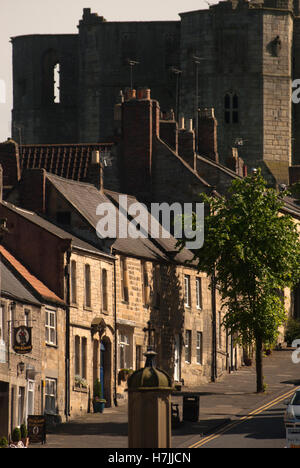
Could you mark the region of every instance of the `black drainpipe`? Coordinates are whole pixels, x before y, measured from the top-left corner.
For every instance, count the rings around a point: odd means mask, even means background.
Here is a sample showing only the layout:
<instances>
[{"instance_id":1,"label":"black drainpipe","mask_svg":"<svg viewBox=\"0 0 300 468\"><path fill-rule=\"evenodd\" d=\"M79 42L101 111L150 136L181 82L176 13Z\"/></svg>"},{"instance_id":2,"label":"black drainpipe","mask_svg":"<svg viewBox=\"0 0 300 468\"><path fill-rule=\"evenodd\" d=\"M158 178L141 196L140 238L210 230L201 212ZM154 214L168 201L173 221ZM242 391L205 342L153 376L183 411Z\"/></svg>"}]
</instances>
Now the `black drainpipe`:
<instances>
[{"instance_id":1,"label":"black drainpipe","mask_svg":"<svg viewBox=\"0 0 300 468\"><path fill-rule=\"evenodd\" d=\"M65 395L65 413L67 422L70 415L70 266L71 248L69 248L67 252L66 259L67 261L65 269L66 293L66 346L65 369L65 386L66 390Z\"/></svg>"},{"instance_id":2,"label":"black drainpipe","mask_svg":"<svg viewBox=\"0 0 300 468\"><path fill-rule=\"evenodd\" d=\"M114 405L118 407L117 396L117 303L116 282L116 258L114 258ZM112 248L112 253L114 256L114 251Z\"/></svg>"}]
</instances>

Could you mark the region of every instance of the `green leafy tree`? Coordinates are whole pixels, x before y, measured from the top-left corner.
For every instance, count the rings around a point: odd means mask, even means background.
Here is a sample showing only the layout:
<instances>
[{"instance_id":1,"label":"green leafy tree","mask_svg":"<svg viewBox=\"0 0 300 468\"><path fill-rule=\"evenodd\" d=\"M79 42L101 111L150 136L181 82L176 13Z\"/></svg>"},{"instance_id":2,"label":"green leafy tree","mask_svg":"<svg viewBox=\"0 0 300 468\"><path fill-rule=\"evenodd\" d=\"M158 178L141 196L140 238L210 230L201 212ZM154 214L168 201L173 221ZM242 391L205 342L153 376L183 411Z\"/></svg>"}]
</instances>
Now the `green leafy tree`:
<instances>
[{"instance_id":1,"label":"green leafy tree","mask_svg":"<svg viewBox=\"0 0 300 468\"><path fill-rule=\"evenodd\" d=\"M199 271L204 271L213 278L219 290L225 309L224 326L234 334L243 345L254 343L256 352L256 384L257 392L264 392L262 355L263 345L273 343L278 335L278 328L286 319L283 291L285 287L291 287L300 280L300 245L295 221L283 212L283 196L267 186L259 170L255 175L251 175L234 181L230 188L228 197L201 195L210 208L210 214L206 216L204 229L205 239L203 248L193 252ZM178 245L184 246L185 241L181 240Z\"/></svg>"}]
</instances>

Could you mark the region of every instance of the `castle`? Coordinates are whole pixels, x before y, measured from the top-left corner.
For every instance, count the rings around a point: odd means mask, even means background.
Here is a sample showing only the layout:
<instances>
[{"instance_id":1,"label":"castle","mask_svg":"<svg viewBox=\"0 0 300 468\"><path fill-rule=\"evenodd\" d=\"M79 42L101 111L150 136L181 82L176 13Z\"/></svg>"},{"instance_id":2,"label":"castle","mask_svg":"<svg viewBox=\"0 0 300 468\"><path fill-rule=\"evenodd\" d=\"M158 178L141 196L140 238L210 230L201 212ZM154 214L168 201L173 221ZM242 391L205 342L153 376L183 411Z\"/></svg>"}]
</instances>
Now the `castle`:
<instances>
[{"instance_id":1,"label":"castle","mask_svg":"<svg viewBox=\"0 0 300 468\"><path fill-rule=\"evenodd\" d=\"M191 118L197 135L198 109L213 108L218 122L218 144L220 163L225 164L230 148L238 147L240 155L248 167L261 166L271 183L289 183L289 167L300 164L300 139L298 135L300 123L299 105L292 103L292 81L300 77L300 63L298 51L300 47L300 27L299 2L295 0L227 0L203 10L181 13L178 21L121 22L107 21L86 7L78 27L78 34L44 35L31 35L12 38L14 92L12 138L22 144L88 143L111 142L115 139L114 120L114 107L121 90L127 87L150 87L153 99L159 100L162 111L174 110L178 121L181 115Z\"/></svg>"}]
</instances>

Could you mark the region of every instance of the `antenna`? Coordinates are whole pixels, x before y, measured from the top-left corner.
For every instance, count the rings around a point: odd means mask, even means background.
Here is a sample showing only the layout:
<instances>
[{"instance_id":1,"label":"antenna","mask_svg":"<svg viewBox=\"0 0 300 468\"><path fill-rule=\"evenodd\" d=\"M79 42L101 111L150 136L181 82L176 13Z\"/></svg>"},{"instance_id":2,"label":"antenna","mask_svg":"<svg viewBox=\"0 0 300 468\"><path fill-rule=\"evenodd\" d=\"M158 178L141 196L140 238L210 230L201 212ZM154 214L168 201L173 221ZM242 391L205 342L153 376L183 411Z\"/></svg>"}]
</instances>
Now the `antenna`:
<instances>
[{"instance_id":1,"label":"antenna","mask_svg":"<svg viewBox=\"0 0 300 468\"><path fill-rule=\"evenodd\" d=\"M133 67L138 64L139 64L139 62L131 59L127 59L129 60L127 61L129 66L130 66L130 88L133 89Z\"/></svg>"}]
</instances>

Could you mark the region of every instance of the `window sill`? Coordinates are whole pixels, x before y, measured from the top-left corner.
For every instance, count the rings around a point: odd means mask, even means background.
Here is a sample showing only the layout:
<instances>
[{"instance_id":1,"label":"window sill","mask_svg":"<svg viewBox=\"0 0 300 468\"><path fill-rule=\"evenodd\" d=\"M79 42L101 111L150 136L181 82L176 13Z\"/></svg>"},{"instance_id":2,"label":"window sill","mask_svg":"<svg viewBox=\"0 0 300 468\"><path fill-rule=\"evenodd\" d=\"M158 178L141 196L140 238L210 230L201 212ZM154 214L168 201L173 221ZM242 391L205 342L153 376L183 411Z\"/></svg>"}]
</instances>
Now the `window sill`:
<instances>
[{"instance_id":1,"label":"window sill","mask_svg":"<svg viewBox=\"0 0 300 468\"><path fill-rule=\"evenodd\" d=\"M84 387L79 387L73 386L73 390L74 392L83 393L87 394L88 392L88 388Z\"/></svg>"},{"instance_id":2,"label":"window sill","mask_svg":"<svg viewBox=\"0 0 300 468\"><path fill-rule=\"evenodd\" d=\"M58 345L56 344L45 342L45 345L48 347L58 349Z\"/></svg>"},{"instance_id":3,"label":"window sill","mask_svg":"<svg viewBox=\"0 0 300 468\"><path fill-rule=\"evenodd\" d=\"M89 312L93 312L93 311L92 307L87 306L83 306L83 309Z\"/></svg>"}]
</instances>

